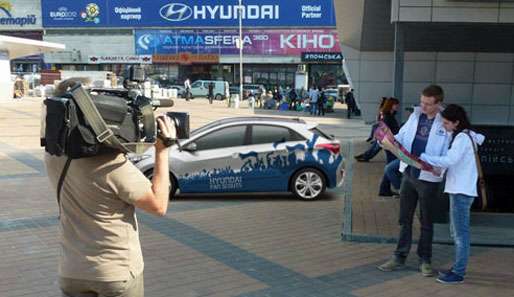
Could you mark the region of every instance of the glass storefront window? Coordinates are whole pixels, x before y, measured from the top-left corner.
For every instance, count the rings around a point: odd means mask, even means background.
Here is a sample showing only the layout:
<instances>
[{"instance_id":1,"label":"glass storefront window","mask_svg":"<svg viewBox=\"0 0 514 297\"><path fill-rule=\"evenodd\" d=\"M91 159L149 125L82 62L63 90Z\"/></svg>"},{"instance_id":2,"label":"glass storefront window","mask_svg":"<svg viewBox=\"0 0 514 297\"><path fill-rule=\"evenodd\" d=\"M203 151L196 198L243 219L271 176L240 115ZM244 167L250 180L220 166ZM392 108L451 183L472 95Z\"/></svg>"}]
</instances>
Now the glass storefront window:
<instances>
[{"instance_id":1,"label":"glass storefront window","mask_svg":"<svg viewBox=\"0 0 514 297\"><path fill-rule=\"evenodd\" d=\"M325 87L334 87L340 84L347 84L347 82L343 69L342 65L338 64L326 64L314 65L314 64L309 66L309 84L314 85Z\"/></svg>"}]
</instances>

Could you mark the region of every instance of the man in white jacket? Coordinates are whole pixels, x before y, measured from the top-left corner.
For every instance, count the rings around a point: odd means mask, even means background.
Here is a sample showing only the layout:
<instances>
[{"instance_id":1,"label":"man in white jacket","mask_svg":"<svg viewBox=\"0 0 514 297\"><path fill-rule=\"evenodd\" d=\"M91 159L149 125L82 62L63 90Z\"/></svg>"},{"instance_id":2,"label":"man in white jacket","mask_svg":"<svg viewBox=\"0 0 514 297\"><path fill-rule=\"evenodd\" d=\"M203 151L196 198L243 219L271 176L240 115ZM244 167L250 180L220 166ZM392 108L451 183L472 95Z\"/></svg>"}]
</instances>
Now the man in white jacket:
<instances>
[{"instance_id":1,"label":"man in white jacket","mask_svg":"<svg viewBox=\"0 0 514 297\"><path fill-rule=\"evenodd\" d=\"M426 171L421 171L402 162L399 170L404 173L400 191L400 214L399 223L401 227L397 247L392 258L377 268L383 271L391 271L404 268L406 259L410 251L412 240L412 223L416 208L419 200L421 230L418 244L417 253L420 259L420 270L423 276L433 276L431 265L433 230L433 212L434 200L439 198L440 194L441 184L443 178ZM449 147L450 135L444 128L442 118L440 114L444 93L441 87L436 85L431 85L423 90L420 101L420 107L417 107L395 137L398 142L414 155L419 157L424 153L435 156L445 155Z\"/></svg>"}]
</instances>

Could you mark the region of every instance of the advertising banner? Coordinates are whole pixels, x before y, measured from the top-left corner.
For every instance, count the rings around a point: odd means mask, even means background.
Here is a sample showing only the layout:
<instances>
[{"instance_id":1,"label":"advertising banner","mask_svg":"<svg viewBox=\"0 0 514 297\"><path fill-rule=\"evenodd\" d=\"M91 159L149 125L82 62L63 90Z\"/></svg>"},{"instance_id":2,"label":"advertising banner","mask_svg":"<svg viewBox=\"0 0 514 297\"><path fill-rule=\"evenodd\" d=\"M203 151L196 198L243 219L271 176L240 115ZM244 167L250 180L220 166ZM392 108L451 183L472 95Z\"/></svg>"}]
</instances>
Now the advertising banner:
<instances>
[{"instance_id":1,"label":"advertising banner","mask_svg":"<svg viewBox=\"0 0 514 297\"><path fill-rule=\"evenodd\" d=\"M42 0L43 20L43 27L177 27L238 27L240 14L243 20L243 26L260 27L286 27L290 26L303 27L335 27L333 0L243 0L242 10L238 8L238 0L140 0L77 0L71 1L49 0Z\"/></svg>"},{"instance_id":2,"label":"advertising banner","mask_svg":"<svg viewBox=\"0 0 514 297\"><path fill-rule=\"evenodd\" d=\"M136 30L135 41L136 54L141 55L166 54L176 54L184 52L195 54L235 55L240 53L236 45L239 35L238 30L223 30ZM331 53L341 53L337 31L332 29L306 30L295 29L293 30L247 30L243 31L244 55L300 56L304 52Z\"/></svg>"},{"instance_id":3,"label":"advertising banner","mask_svg":"<svg viewBox=\"0 0 514 297\"><path fill-rule=\"evenodd\" d=\"M0 30L8 30L31 29L42 29L39 0L34 0L16 1L2 0L0 3Z\"/></svg>"}]
</instances>

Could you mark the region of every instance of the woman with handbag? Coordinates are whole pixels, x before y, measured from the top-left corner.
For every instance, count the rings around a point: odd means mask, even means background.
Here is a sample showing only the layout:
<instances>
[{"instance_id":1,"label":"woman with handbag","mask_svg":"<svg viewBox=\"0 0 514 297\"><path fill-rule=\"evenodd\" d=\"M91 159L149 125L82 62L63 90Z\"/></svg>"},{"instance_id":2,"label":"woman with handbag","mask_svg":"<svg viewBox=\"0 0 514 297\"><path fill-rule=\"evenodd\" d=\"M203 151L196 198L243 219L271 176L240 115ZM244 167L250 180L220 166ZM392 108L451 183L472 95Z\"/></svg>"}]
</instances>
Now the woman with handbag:
<instances>
[{"instance_id":1,"label":"woman with handbag","mask_svg":"<svg viewBox=\"0 0 514 297\"><path fill-rule=\"evenodd\" d=\"M470 130L471 126L465 111L460 105L450 104L442 113L444 127L447 131L452 133L452 141L447 155L438 157L422 154L420 158L433 166L447 169L447 173L445 185L445 192L449 194L450 200L450 224L455 246L455 261L451 269L439 273L438 282L447 284L463 282L469 257L470 245L469 224L471 206L477 194L477 181L479 177L480 165L477 155L477 146L482 144L485 137Z\"/></svg>"}]
</instances>

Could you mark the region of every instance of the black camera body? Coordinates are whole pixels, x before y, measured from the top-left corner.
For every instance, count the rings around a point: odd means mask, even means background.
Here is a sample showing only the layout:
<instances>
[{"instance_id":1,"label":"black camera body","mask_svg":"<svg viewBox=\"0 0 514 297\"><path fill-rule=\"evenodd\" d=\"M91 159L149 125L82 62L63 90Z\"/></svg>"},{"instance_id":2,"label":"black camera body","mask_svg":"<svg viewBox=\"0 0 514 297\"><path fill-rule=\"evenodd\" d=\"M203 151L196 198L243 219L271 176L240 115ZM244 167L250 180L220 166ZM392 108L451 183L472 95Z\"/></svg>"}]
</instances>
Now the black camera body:
<instances>
[{"instance_id":1,"label":"black camera body","mask_svg":"<svg viewBox=\"0 0 514 297\"><path fill-rule=\"evenodd\" d=\"M56 96L44 100L42 124L41 144L49 154L58 156L65 155L73 159L95 156L103 153L117 150L126 153L141 153L154 144L157 134L157 127L154 112L155 108L174 105L172 100L167 100L165 105L158 100L153 100L144 96L142 90L142 84L145 80L144 70L140 67L132 67L129 72L131 77L124 82L125 89L108 89L96 88L88 90L83 89L80 81L70 79L62 82L57 89ZM104 131L99 134L98 127L98 122L103 122ZM92 102L93 108L86 108L83 102ZM189 127L189 121L187 117L187 127ZM95 108L97 112L90 111Z\"/></svg>"}]
</instances>

